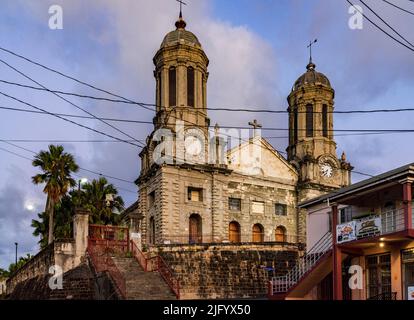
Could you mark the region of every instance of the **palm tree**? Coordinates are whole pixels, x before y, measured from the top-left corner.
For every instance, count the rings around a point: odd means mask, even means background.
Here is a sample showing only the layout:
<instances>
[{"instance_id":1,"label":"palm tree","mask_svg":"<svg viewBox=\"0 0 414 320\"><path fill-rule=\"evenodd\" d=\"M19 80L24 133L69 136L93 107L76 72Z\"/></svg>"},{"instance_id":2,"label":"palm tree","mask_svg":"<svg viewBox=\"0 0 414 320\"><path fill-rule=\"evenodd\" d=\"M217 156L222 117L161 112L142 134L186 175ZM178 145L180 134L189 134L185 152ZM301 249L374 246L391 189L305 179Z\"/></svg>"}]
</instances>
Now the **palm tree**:
<instances>
[{"instance_id":1,"label":"palm tree","mask_svg":"<svg viewBox=\"0 0 414 320\"><path fill-rule=\"evenodd\" d=\"M79 168L71 154L64 152L63 146L59 146L49 145L49 151L42 151L37 154L32 163L34 167L39 167L43 172L32 177L33 184L39 184L44 183L45 185L43 192L47 194L46 209L44 210L48 213L49 219L48 244L54 241L54 213L55 205L59 203L63 195L64 195L68 192L69 188L75 186L76 182L71 176L72 172L77 172Z\"/></svg>"},{"instance_id":2,"label":"palm tree","mask_svg":"<svg viewBox=\"0 0 414 320\"><path fill-rule=\"evenodd\" d=\"M46 212L42 212L38 214L38 220L32 219L31 226L33 228L34 228L33 234L36 238L40 236L39 244L41 249L43 249L47 246L48 242L48 231L49 225L48 220L49 218L47 213Z\"/></svg>"},{"instance_id":3,"label":"palm tree","mask_svg":"<svg viewBox=\"0 0 414 320\"><path fill-rule=\"evenodd\" d=\"M113 212L116 211L120 212L124 206L124 202L122 197L118 196L118 191L112 184L108 184L108 181L102 177L97 180L93 180L91 183L87 183L82 186L82 202L86 208L90 210L91 216L90 214L91 223L109 225L117 225L119 222L119 215ZM111 194L111 199L106 198Z\"/></svg>"}]
</instances>

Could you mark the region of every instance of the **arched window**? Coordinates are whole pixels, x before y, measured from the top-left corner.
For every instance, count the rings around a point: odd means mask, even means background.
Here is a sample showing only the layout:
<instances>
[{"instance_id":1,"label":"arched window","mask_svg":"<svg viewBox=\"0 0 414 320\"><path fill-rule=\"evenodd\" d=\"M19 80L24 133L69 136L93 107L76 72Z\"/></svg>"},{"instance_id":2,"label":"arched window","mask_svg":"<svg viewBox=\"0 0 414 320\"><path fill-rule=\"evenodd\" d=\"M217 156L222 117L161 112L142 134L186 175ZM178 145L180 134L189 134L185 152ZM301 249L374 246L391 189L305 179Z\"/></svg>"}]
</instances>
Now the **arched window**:
<instances>
[{"instance_id":1,"label":"arched window","mask_svg":"<svg viewBox=\"0 0 414 320\"><path fill-rule=\"evenodd\" d=\"M195 83L194 68L192 67L188 67L187 70L187 105L191 107L194 107L195 105Z\"/></svg>"},{"instance_id":2,"label":"arched window","mask_svg":"<svg viewBox=\"0 0 414 320\"><path fill-rule=\"evenodd\" d=\"M275 231L275 241L278 242L285 242L287 241L286 236L286 228L282 226L278 226Z\"/></svg>"},{"instance_id":3,"label":"arched window","mask_svg":"<svg viewBox=\"0 0 414 320\"><path fill-rule=\"evenodd\" d=\"M259 243L264 242L264 229L262 225L260 224L255 224L252 229L252 242L254 242Z\"/></svg>"},{"instance_id":4,"label":"arched window","mask_svg":"<svg viewBox=\"0 0 414 320\"><path fill-rule=\"evenodd\" d=\"M149 243L151 244L155 244L155 222L153 217L151 217L149 221Z\"/></svg>"},{"instance_id":5,"label":"arched window","mask_svg":"<svg viewBox=\"0 0 414 320\"><path fill-rule=\"evenodd\" d=\"M192 244L198 243L202 243L202 219L200 215L196 214L192 214L189 219L189 243Z\"/></svg>"},{"instance_id":6,"label":"arched window","mask_svg":"<svg viewBox=\"0 0 414 320\"><path fill-rule=\"evenodd\" d=\"M328 137L328 109L327 105L323 105L322 112L322 119L323 133L323 137Z\"/></svg>"},{"instance_id":7,"label":"arched window","mask_svg":"<svg viewBox=\"0 0 414 320\"><path fill-rule=\"evenodd\" d=\"M234 221L229 224L229 241L233 243L240 243L241 241L240 225L238 222Z\"/></svg>"},{"instance_id":8,"label":"arched window","mask_svg":"<svg viewBox=\"0 0 414 320\"><path fill-rule=\"evenodd\" d=\"M175 67L171 67L169 70L169 106L172 107L177 105L176 92L176 69Z\"/></svg>"},{"instance_id":9,"label":"arched window","mask_svg":"<svg viewBox=\"0 0 414 320\"><path fill-rule=\"evenodd\" d=\"M306 107L306 136L309 137L313 137L314 135L314 126L313 121L314 117L313 112L313 106L309 104Z\"/></svg>"}]
</instances>

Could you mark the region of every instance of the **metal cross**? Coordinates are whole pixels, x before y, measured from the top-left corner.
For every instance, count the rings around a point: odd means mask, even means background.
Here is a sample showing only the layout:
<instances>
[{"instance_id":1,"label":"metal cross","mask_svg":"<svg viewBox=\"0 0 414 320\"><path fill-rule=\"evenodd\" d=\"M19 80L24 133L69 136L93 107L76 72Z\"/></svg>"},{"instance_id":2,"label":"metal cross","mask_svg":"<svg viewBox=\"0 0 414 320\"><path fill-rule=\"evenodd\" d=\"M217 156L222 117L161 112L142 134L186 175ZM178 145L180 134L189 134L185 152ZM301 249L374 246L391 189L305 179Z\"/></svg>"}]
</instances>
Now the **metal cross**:
<instances>
[{"instance_id":1,"label":"metal cross","mask_svg":"<svg viewBox=\"0 0 414 320\"><path fill-rule=\"evenodd\" d=\"M259 122L255 119L253 122L249 122L248 124L253 127L253 134L255 138L256 136L256 131L258 128L262 128L262 125L258 123Z\"/></svg>"},{"instance_id":2,"label":"metal cross","mask_svg":"<svg viewBox=\"0 0 414 320\"><path fill-rule=\"evenodd\" d=\"M312 63L312 47L318 40L316 38L313 42L311 41L310 40L310 44L306 47L310 49L310 63Z\"/></svg>"},{"instance_id":3,"label":"metal cross","mask_svg":"<svg viewBox=\"0 0 414 320\"><path fill-rule=\"evenodd\" d=\"M180 3L180 17L182 17L182 7L183 3L185 5L187 5L184 1L180 0L175 0Z\"/></svg>"},{"instance_id":4,"label":"metal cross","mask_svg":"<svg viewBox=\"0 0 414 320\"><path fill-rule=\"evenodd\" d=\"M258 123L258 122L256 119L252 122L247 123L254 128L255 131L257 128L262 128L262 125Z\"/></svg>"}]
</instances>

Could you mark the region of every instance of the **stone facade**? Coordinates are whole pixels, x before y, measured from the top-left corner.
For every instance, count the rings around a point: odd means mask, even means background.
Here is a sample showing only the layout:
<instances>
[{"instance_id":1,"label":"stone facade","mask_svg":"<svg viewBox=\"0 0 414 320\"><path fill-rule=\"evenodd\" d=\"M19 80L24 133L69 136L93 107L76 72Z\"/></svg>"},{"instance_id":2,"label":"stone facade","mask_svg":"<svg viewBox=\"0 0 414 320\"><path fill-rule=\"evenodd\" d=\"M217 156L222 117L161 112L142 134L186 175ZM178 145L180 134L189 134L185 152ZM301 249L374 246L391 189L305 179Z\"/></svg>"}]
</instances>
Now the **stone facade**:
<instances>
[{"instance_id":1,"label":"stone facade","mask_svg":"<svg viewBox=\"0 0 414 320\"><path fill-rule=\"evenodd\" d=\"M141 173L136 182L139 188L138 202L127 217L135 227L133 231L140 233L142 245L159 245L172 243L281 242L301 243L306 238L306 213L298 208L298 203L350 184L350 166L344 154L338 159L333 134L334 92L327 77L315 70L316 66L311 62L307 67L307 71L296 82L288 98L289 108L289 137L288 158L284 157L257 133L258 124L254 121L254 138L239 139L235 147L225 151L226 140L217 124L213 130L209 128L210 121L207 112L206 87L209 61L197 37L186 29L186 24L181 16L175 25L177 29L167 34L154 58L156 86L156 112L154 120L154 131L148 136L146 146L141 152ZM160 129L166 130L169 134L160 133ZM181 121L181 127L177 126L177 120Z\"/></svg>"}]
</instances>

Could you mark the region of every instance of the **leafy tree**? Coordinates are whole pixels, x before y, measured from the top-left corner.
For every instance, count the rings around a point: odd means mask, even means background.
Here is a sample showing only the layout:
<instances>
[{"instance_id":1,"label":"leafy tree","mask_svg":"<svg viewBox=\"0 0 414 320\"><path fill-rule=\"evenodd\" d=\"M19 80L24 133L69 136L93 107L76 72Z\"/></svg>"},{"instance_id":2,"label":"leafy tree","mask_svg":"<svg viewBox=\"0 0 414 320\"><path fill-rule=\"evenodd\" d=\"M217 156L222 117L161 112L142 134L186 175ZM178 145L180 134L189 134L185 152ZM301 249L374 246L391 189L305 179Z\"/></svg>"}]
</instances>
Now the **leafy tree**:
<instances>
[{"instance_id":1,"label":"leafy tree","mask_svg":"<svg viewBox=\"0 0 414 320\"><path fill-rule=\"evenodd\" d=\"M33 256L29 254L28 254L24 257L20 257L16 264L14 263L10 264L9 268L8 273L11 274L25 265Z\"/></svg>"},{"instance_id":2,"label":"leafy tree","mask_svg":"<svg viewBox=\"0 0 414 320\"><path fill-rule=\"evenodd\" d=\"M6 278L10 275L9 274L8 270L7 270L0 268L0 279L5 278Z\"/></svg>"},{"instance_id":3,"label":"leafy tree","mask_svg":"<svg viewBox=\"0 0 414 320\"><path fill-rule=\"evenodd\" d=\"M48 234L49 222L48 224L49 219L48 215L46 212L42 212L38 214L38 220L33 219L30 226L34 228L33 235L36 237L40 237L40 239L38 242L40 246L41 249L45 248L48 244Z\"/></svg>"},{"instance_id":4,"label":"leafy tree","mask_svg":"<svg viewBox=\"0 0 414 320\"><path fill-rule=\"evenodd\" d=\"M32 163L34 167L39 167L43 172L32 177L33 184L45 184L43 192L47 194L46 209L49 218L48 231L48 244L54 241L54 228L55 227L54 216L55 207L60 201L63 196L68 192L69 188L75 186L76 182L71 176L72 172L77 172L79 168L71 154L64 152L63 146L59 146L49 145L49 151L40 151L35 157Z\"/></svg>"},{"instance_id":5,"label":"leafy tree","mask_svg":"<svg viewBox=\"0 0 414 320\"><path fill-rule=\"evenodd\" d=\"M80 206L90 210L90 222L94 224L115 225L119 225L119 215L115 212L123 210L124 202L122 197L118 196L118 190L111 184L109 184L105 178L101 178L90 183L83 184L81 191L73 190L62 197L60 202L55 205L54 212L55 221L54 234L54 238L70 238L73 234L73 217L75 213L75 207ZM33 235L37 237L40 236L39 244L42 249L48 245L49 216L46 212L38 213L38 220L33 219L31 226L34 228ZM107 201L107 195L113 195L112 201Z\"/></svg>"},{"instance_id":6,"label":"leafy tree","mask_svg":"<svg viewBox=\"0 0 414 320\"><path fill-rule=\"evenodd\" d=\"M60 202L55 205L54 212L55 221L54 234L54 238L71 238L73 233L72 226L73 216L75 212L75 207L74 200L72 195L74 191L72 191L68 194L63 196ZM31 225L34 229L33 234L36 238L40 236L39 244L41 249L45 248L48 244L47 238L48 240L49 217L46 212L38 213L38 220L33 219Z\"/></svg>"},{"instance_id":7,"label":"leafy tree","mask_svg":"<svg viewBox=\"0 0 414 320\"><path fill-rule=\"evenodd\" d=\"M120 212L124 207L124 200L118 195L118 191L112 184L108 184L108 181L102 177L97 180L93 180L91 183L87 183L82 186L82 202L85 208L90 210L90 222L94 224L113 225L117 225L119 222L119 214L115 213L116 211ZM113 199L106 199L110 194Z\"/></svg>"}]
</instances>

